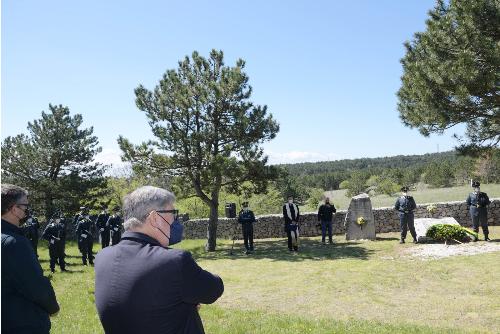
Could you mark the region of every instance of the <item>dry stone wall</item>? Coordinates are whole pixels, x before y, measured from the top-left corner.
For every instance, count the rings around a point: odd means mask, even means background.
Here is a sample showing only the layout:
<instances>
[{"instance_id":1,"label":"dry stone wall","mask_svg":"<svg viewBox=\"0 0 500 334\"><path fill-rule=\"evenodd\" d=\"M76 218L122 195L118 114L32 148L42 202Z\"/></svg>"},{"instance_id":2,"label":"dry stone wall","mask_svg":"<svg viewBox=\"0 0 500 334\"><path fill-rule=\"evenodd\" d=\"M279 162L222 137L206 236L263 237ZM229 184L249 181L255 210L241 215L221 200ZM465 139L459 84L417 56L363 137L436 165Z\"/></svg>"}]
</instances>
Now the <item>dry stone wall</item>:
<instances>
[{"instance_id":1,"label":"dry stone wall","mask_svg":"<svg viewBox=\"0 0 500 334\"><path fill-rule=\"evenodd\" d=\"M428 204L420 204L415 211L415 218L432 218L453 217L463 226L471 226L471 222L465 202L457 201L458 202L437 203L433 203L437 210L431 215L427 210ZM283 218L281 214L257 216L258 221L254 225L254 239L275 238L279 238L286 237ZM395 232L399 232L399 219L396 211L391 207L373 209L376 233ZM218 223L217 232L217 238L232 239L234 235L240 240L242 236L241 228L236 219L220 218ZM199 239L206 238L208 219L194 219L184 223L184 239ZM321 235L321 229L318 225L317 217L317 213L306 213L301 216L300 222L301 230L301 236L317 236ZM488 211L488 221L489 225L500 225L500 197L492 200ZM345 234L344 222L346 211L341 209L335 215L332 227L334 234Z\"/></svg>"}]
</instances>

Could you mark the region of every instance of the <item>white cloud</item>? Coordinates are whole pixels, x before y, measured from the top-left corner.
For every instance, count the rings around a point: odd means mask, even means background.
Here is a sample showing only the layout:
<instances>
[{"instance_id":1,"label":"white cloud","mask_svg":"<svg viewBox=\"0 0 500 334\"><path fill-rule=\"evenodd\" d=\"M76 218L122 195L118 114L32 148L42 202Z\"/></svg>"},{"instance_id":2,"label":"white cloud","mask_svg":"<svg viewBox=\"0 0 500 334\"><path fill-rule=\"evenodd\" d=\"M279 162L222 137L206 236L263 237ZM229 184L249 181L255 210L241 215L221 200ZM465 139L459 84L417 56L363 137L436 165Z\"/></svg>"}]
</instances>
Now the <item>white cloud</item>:
<instances>
[{"instance_id":1,"label":"white cloud","mask_svg":"<svg viewBox=\"0 0 500 334\"><path fill-rule=\"evenodd\" d=\"M120 152L116 150L112 149L103 149L102 152L98 153L95 158L94 161L110 166L106 173L107 176L125 174L129 173L130 163L121 161Z\"/></svg>"},{"instance_id":2,"label":"white cloud","mask_svg":"<svg viewBox=\"0 0 500 334\"><path fill-rule=\"evenodd\" d=\"M332 153L324 153L304 151L292 151L281 153L270 151L266 151L266 153L269 157L269 164L281 164L292 163L309 162L326 161L337 160L342 157Z\"/></svg>"}]
</instances>

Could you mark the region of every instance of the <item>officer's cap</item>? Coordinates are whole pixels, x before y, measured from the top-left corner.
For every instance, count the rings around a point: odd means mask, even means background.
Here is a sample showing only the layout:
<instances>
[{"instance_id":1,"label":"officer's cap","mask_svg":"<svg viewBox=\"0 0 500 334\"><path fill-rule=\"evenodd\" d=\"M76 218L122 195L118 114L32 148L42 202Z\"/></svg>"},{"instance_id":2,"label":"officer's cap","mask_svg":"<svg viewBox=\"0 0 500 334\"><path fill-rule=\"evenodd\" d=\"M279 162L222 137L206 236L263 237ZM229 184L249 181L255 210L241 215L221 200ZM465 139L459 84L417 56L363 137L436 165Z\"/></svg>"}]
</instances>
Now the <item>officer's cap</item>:
<instances>
[{"instance_id":1,"label":"officer's cap","mask_svg":"<svg viewBox=\"0 0 500 334\"><path fill-rule=\"evenodd\" d=\"M473 188L480 187L480 182L478 181L472 181L471 185Z\"/></svg>"},{"instance_id":2,"label":"officer's cap","mask_svg":"<svg viewBox=\"0 0 500 334\"><path fill-rule=\"evenodd\" d=\"M406 192L409 191L409 187L407 186L403 186L401 189L402 192Z\"/></svg>"},{"instance_id":3,"label":"officer's cap","mask_svg":"<svg viewBox=\"0 0 500 334\"><path fill-rule=\"evenodd\" d=\"M248 207L249 202L247 201L245 202L243 202L242 205L244 207Z\"/></svg>"}]
</instances>

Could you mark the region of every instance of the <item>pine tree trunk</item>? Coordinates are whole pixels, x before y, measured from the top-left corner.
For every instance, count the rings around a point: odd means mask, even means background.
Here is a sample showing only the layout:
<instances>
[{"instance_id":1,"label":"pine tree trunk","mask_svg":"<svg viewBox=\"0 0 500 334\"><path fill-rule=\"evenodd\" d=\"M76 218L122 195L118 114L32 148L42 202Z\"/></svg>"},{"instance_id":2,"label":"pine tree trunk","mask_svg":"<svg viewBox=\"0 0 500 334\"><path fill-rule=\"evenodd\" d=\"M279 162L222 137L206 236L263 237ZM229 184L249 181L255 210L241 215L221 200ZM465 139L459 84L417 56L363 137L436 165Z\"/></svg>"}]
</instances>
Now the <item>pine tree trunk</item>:
<instances>
[{"instance_id":1,"label":"pine tree trunk","mask_svg":"<svg viewBox=\"0 0 500 334\"><path fill-rule=\"evenodd\" d=\"M210 212L209 223L207 229L207 239L206 250L210 252L215 251L216 247L216 234L217 230L218 214L218 207L212 203L211 205L210 203Z\"/></svg>"}]
</instances>

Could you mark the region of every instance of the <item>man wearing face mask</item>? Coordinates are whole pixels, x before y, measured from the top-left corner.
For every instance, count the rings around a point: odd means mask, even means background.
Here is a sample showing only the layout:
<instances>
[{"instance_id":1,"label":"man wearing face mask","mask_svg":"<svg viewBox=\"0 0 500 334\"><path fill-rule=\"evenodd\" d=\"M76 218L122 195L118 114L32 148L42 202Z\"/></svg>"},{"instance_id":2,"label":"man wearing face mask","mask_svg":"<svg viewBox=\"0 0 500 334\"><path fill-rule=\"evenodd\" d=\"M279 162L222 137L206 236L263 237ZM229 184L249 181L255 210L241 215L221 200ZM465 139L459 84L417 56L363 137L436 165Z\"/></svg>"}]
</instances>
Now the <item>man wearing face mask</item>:
<instances>
[{"instance_id":1,"label":"man wearing face mask","mask_svg":"<svg viewBox=\"0 0 500 334\"><path fill-rule=\"evenodd\" d=\"M474 189L474 192L470 193L467 199L466 198L467 207L471 217L474 231L479 234L479 225L481 225L485 240L486 241L490 240L488 236L489 235L487 214L488 214L487 208L490 203L490 201L486 193L480 191L480 183L477 181L472 181L471 184Z\"/></svg>"},{"instance_id":2,"label":"man wearing face mask","mask_svg":"<svg viewBox=\"0 0 500 334\"><path fill-rule=\"evenodd\" d=\"M82 261L83 265L87 265L87 259L92 266L94 258L92 248L93 250L93 241L94 225L91 220L89 214L89 210L85 207L81 207L81 214L78 216L77 220L75 233L77 238L78 243L78 247L82 255Z\"/></svg>"},{"instance_id":3,"label":"man wearing face mask","mask_svg":"<svg viewBox=\"0 0 500 334\"><path fill-rule=\"evenodd\" d=\"M324 204L319 207L318 214L318 219L321 223L322 233L322 244L325 244L326 230L328 230L329 243L331 244L333 243L332 234L332 222L333 216L336 211L336 209L334 205L330 203L329 197L326 197Z\"/></svg>"},{"instance_id":4,"label":"man wearing face mask","mask_svg":"<svg viewBox=\"0 0 500 334\"><path fill-rule=\"evenodd\" d=\"M30 243L23 235L19 227L27 215L26 211L28 207L27 191L17 186L8 184L1 184L1 232L2 236L1 249L1 332L6 334L13 333L49 333L51 325L49 316L58 312L59 308L54 291L49 280L43 276L43 272Z\"/></svg>"},{"instance_id":5,"label":"man wearing face mask","mask_svg":"<svg viewBox=\"0 0 500 334\"><path fill-rule=\"evenodd\" d=\"M288 202L283 205L283 214L285 222L285 231L287 235L288 241L288 247L289 251L298 251L298 244L299 228L298 223L300 215L299 209L297 205L293 201L293 196L288 196Z\"/></svg>"},{"instance_id":6,"label":"man wearing face mask","mask_svg":"<svg viewBox=\"0 0 500 334\"><path fill-rule=\"evenodd\" d=\"M248 202L242 202L242 209L239 214L238 218L238 222L242 225L242 229L245 248L246 249L245 254L249 254L254 251L253 238L253 224L256 220L254 214L249 208Z\"/></svg>"},{"instance_id":7,"label":"man wearing face mask","mask_svg":"<svg viewBox=\"0 0 500 334\"><path fill-rule=\"evenodd\" d=\"M60 217L56 217L51 219L49 223L46 227L41 237L48 241L49 245L50 267L51 272L54 273L56 263L58 263L60 267L61 271L66 271L65 267L64 252L64 227L62 223Z\"/></svg>"},{"instance_id":8,"label":"man wearing face mask","mask_svg":"<svg viewBox=\"0 0 500 334\"><path fill-rule=\"evenodd\" d=\"M414 215L413 211L416 209L416 205L415 201L413 197L408 195L409 187L405 186L401 188L402 194L397 200L394 208L398 211L399 219L400 219L401 235L400 243L402 244L405 243L405 240L407 233L408 228L413 238L413 243L418 243L414 224Z\"/></svg>"},{"instance_id":9,"label":"man wearing face mask","mask_svg":"<svg viewBox=\"0 0 500 334\"><path fill-rule=\"evenodd\" d=\"M124 198L123 208L125 232L117 245L105 248L97 254L95 266L95 302L101 322L106 333L205 333L198 311L200 304L209 304L215 302L223 293L223 282L219 277L199 268L189 252L168 247L182 240L183 227L177 219L178 212L174 207L175 197L171 192L157 187L146 186L133 191Z\"/></svg>"}]
</instances>

